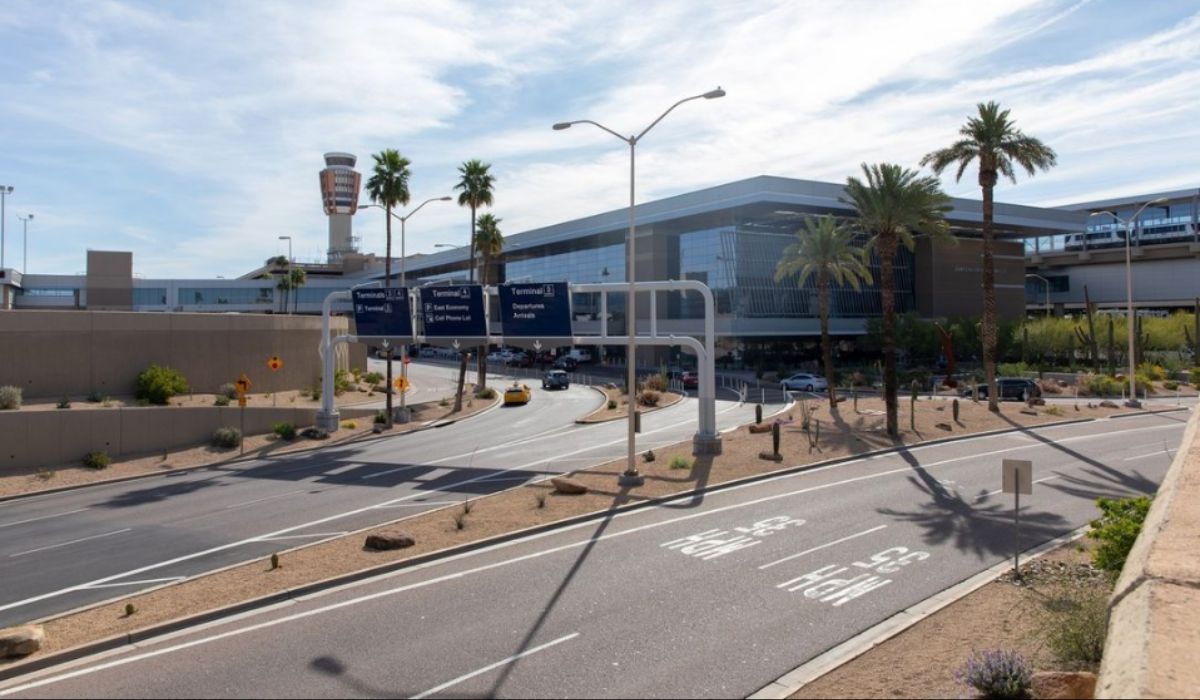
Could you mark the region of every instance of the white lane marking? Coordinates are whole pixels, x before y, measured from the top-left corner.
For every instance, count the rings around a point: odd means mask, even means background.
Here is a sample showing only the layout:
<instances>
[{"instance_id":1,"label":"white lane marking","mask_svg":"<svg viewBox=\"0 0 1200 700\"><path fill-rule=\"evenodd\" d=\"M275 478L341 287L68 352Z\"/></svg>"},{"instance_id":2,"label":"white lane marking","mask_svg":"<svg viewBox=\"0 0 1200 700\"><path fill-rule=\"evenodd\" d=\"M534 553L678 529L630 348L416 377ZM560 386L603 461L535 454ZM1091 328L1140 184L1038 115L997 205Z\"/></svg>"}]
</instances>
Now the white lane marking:
<instances>
[{"instance_id":1,"label":"white lane marking","mask_svg":"<svg viewBox=\"0 0 1200 700\"><path fill-rule=\"evenodd\" d=\"M306 611L134 656L1 690L0 697L17 693L112 668L275 626L393 595L449 581L463 579L482 572L629 534L757 504L895 474L912 472L911 466L899 468L764 497L703 512L684 515L668 520L635 527L631 529L590 538L423 581L364 595ZM396 576L415 573L431 567L441 566L494 551L515 546L594 525L594 520L520 539L449 557L384 576ZM744 489L798 476L794 474L786 474L763 481L741 484L713 495L727 495ZM619 513L614 517L622 518L663 509L673 504L691 499L690 495L673 499L652 508ZM808 474L838 468L842 464L833 464L804 472ZM340 587L311 596L316 597L342 592L344 588ZM350 586L365 585L373 581L360 581ZM996 436L982 436L978 440ZM277 609L273 607L260 612Z\"/></svg>"},{"instance_id":2,"label":"white lane marking","mask_svg":"<svg viewBox=\"0 0 1200 700\"><path fill-rule=\"evenodd\" d=\"M387 504L372 507L377 509L392 508L421 507L426 506L457 505L459 501L423 501L421 502L416 502L393 504Z\"/></svg>"},{"instance_id":3,"label":"white lane marking","mask_svg":"<svg viewBox=\"0 0 1200 700\"><path fill-rule=\"evenodd\" d=\"M888 525L881 525L876 527L821 545L758 567L759 570L764 570L785 562L804 556L813 552L839 544L886 528Z\"/></svg>"},{"instance_id":4,"label":"white lane marking","mask_svg":"<svg viewBox=\"0 0 1200 700\"><path fill-rule=\"evenodd\" d=\"M293 491L243 502L230 505L224 507L225 510L232 509L277 499L305 492L304 490L296 490Z\"/></svg>"},{"instance_id":5,"label":"white lane marking","mask_svg":"<svg viewBox=\"0 0 1200 700\"><path fill-rule=\"evenodd\" d=\"M55 514L36 517L18 521L0 524L0 529L38 521L60 517L89 510L88 507L82 508Z\"/></svg>"},{"instance_id":6,"label":"white lane marking","mask_svg":"<svg viewBox=\"0 0 1200 700\"><path fill-rule=\"evenodd\" d=\"M580 633L576 632L519 653L459 677L413 696L411 700L420 700L465 681L511 663L519 659L533 654L578 637Z\"/></svg>"},{"instance_id":7,"label":"white lane marking","mask_svg":"<svg viewBox=\"0 0 1200 700\"><path fill-rule=\"evenodd\" d=\"M136 580L132 581L101 584L89 587L89 589L93 589L117 587L135 585L145 585L149 584L171 582L185 579L182 575L177 577L171 577Z\"/></svg>"},{"instance_id":8,"label":"white lane marking","mask_svg":"<svg viewBox=\"0 0 1200 700\"><path fill-rule=\"evenodd\" d=\"M24 551L18 553L10 554L9 557L12 558L63 547L78 543L129 532L132 528L125 528L120 530L110 532L77 539L65 542Z\"/></svg>"},{"instance_id":9,"label":"white lane marking","mask_svg":"<svg viewBox=\"0 0 1200 700\"><path fill-rule=\"evenodd\" d=\"M317 537L335 537L347 534L347 531L338 531L336 532L331 532L291 535L286 535L282 536L257 538L255 541L262 542L266 542L293 539L301 539Z\"/></svg>"},{"instance_id":10,"label":"white lane marking","mask_svg":"<svg viewBox=\"0 0 1200 700\"><path fill-rule=\"evenodd\" d=\"M1136 456L1126 458L1122 461L1132 461L1149 457L1154 456L1165 453L1169 453L1169 449L1162 449L1154 452Z\"/></svg>"}]
</instances>

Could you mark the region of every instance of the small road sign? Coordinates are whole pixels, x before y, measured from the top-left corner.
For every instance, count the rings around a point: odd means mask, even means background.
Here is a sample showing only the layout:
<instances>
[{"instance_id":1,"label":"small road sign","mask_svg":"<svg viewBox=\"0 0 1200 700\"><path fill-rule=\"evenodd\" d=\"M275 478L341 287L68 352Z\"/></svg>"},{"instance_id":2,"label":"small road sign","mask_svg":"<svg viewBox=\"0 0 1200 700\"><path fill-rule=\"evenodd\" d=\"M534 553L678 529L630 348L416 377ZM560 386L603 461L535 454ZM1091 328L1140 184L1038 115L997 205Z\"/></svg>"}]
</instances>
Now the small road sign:
<instances>
[{"instance_id":1,"label":"small road sign","mask_svg":"<svg viewBox=\"0 0 1200 700\"><path fill-rule=\"evenodd\" d=\"M394 381L394 385L396 389L402 392L406 392L412 387L409 381L406 377L400 376L402 377L397 377Z\"/></svg>"},{"instance_id":2,"label":"small road sign","mask_svg":"<svg viewBox=\"0 0 1200 700\"><path fill-rule=\"evenodd\" d=\"M1014 494L1014 531L1015 535L1014 558L1014 573L1019 580L1021 576L1019 565L1020 543L1020 527L1019 523L1020 501L1020 494L1032 495L1032 462L1028 460L1021 460L1003 459L1002 464L1002 492Z\"/></svg>"},{"instance_id":3,"label":"small road sign","mask_svg":"<svg viewBox=\"0 0 1200 700\"><path fill-rule=\"evenodd\" d=\"M283 367L283 361L277 356L273 356L267 360L267 366L273 371L277 371Z\"/></svg>"}]
</instances>

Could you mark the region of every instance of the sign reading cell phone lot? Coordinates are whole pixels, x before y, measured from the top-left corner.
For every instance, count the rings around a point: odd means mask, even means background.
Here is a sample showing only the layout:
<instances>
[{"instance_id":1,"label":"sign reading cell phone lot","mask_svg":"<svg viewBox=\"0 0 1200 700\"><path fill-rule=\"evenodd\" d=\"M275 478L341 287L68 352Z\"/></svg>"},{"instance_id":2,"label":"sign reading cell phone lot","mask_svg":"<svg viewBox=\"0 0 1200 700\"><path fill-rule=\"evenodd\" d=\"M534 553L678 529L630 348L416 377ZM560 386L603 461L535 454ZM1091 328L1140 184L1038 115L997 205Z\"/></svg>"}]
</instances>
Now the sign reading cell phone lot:
<instances>
[{"instance_id":1,"label":"sign reading cell phone lot","mask_svg":"<svg viewBox=\"0 0 1200 700\"><path fill-rule=\"evenodd\" d=\"M374 288L352 290L352 294L357 336L364 337L406 338L413 336L412 319L409 302L408 290L403 288L391 288L385 289Z\"/></svg>"},{"instance_id":2,"label":"sign reading cell phone lot","mask_svg":"<svg viewBox=\"0 0 1200 700\"><path fill-rule=\"evenodd\" d=\"M501 285L499 289L503 334L507 338L563 338L572 336L570 300L570 295L567 282L554 283L522 283Z\"/></svg>"},{"instance_id":3,"label":"sign reading cell phone lot","mask_svg":"<svg viewBox=\"0 0 1200 700\"><path fill-rule=\"evenodd\" d=\"M483 293L481 285L460 285L454 286L424 287L420 291L424 330L424 335L430 339L479 339L488 336L483 300Z\"/></svg>"}]
</instances>

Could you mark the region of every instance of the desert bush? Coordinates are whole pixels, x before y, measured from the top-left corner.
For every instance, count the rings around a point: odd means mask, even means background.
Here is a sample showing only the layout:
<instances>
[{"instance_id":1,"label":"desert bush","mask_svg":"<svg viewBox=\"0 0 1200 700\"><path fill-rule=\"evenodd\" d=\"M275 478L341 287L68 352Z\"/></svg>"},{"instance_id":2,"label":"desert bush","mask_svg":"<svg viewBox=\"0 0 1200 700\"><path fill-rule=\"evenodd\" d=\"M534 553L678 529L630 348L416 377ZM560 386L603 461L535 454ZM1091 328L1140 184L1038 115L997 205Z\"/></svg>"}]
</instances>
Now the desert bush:
<instances>
[{"instance_id":1,"label":"desert bush","mask_svg":"<svg viewBox=\"0 0 1200 700\"><path fill-rule=\"evenodd\" d=\"M1014 377L1021 376L1026 373L1031 371L1030 367L1024 362L1011 362L1009 363L999 363L997 369L998 376L1010 376Z\"/></svg>"},{"instance_id":2,"label":"desert bush","mask_svg":"<svg viewBox=\"0 0 1200 700\"><path fill-rule=\"evenodd\" d=\"M647 390L652 390L660 392L666 391L669 386L669 382L665 372L647 376L643 382L643 388Z\"/></svg>"},{"instance_id":3,"label":"desert bush","mask_svg":"<svg viewBox=\"0 0 1200 700\"><path fill-rule=\"evenodd\" d=\"M670 469L675 470L690 469L692 465L692 461L682 456L674 456L669 464Z\"/></svg>"},{"instance_id":4,"label":"desert bush","mask_svg":"<svg viewBox=\"0 0 1200 700\"><path fill-rule=\"evenodd\" d=\"M1154 381L1164 381L1168 379L1168 371L1163 365L1148 363L1143 363L1137 369L1137 374L1139 378L1144 376Z\"/></svg>"},{"instance_id":5,"label":"desert bush","mask_svg":"<svg viewBox=\"0 0 1200 700\"><path fill-rule=\"evenodd\" d=\"M350 372L353 377L354 381L360 381L365 371L362 368L354 367L350 369Z\"/></svg>"},{"instance_id":6,"label":"desert bush","mask_svg":"<svg viewBox=\"0 0 1200 700\"><path fill-rule=\"evenodd\" d=\"M1108 589L1102 585L1063 585L1046 597L1037 625L1038 633L1059 662L1071 670L1095 670L1100 662L1106 635Z\"/></svg>"},{"instance_id":7,"label":"desert bush","mask_svg":"<svg viewBox=\"0 0 1200 700\"><path fill-rule=\"evenodd\" d=\"M342 427L348 429L352 430L357 428L357 422L352 420L350 421L346 421L342 423Z\"/></svg>"},{"instance_id":8,"label":"desert bush","mask_svg":"<svg viewBox=\"0 0 1200 700\"><path fill-rule=\"evenodd\" d=\"M387 415L384 410L380 410L375 414L374 419L374 424L387 424Z\"/></svg>"},{"instance_id":9,"label":"desert bush","mask_svg":"<svg viewBox=\"0 0 1200 700\"><path fill-rule=\"evenodd\" d=\"M137 377L136 398L144 399L155 405L167 405L170 399L176 395L189 392L189 385L184 376L176 370L170 367L152 364Z\"/></svg>"},{"instance_id":10,"label":"desert bush","mask_svg":"<svg viewBox=\"0 0 1200 700\"><path fill-rule=\"evenodd\" d=\"M1015 651L1007 650L996 650L979 653L974 651L955 675L958 680L974 689L987 698L1009 699L1028 698L1032 679L1032 668L1022 655Z\"/></svg>"},{"instance_id":11,"label":"desert bush","mask_svg":"<svg viewBox=\"0 0 1200 700\"><path fill-rule=\"evenodd\" d=\"M223 394L218 394L214 400L214 406L229 406L231 401L230 397Z\"/></svg>"},{"instance_id":12,"label":"desert bush","mask_svg":"<svg viewBox=\"0 0 1200 700\"><path fill-rule=\"evenodd\" d=\"M5 386L0 386L0 410L15 410L20 408L22 404L22 389L19 387L9 385Z\"/></svg>"},{"instance_id":13,"label":"desert bush","mask_svg":"<svg viewBox=\"0 0 1200 700\"><path fill-rule=\"evenodd\" d=\"M1174 391L1178 389L1180 385L1180 382L1173 380L1168 380L1163 383L1164 389L1168 391Z\"/></svg>"},{"instance_id":14,"label":"desert bush","mask_svg":"<svg viewBox=\"0 0 1200 700\"><path fill-rule=\"evenodd\" d=\"M1081 383L1081 392L1088 395L1100 397L1118 395L1121 391L1121 383L1112 377L1103 374L1099 375L1089 375Z\"/></svg>"},{"instance_id":15,"label":"desert bush","mask_svg":"<svg viewBox=\"0 0 1200 700\"><path fill-rule=\"evenodd\" d=\"M237 448L241 442L242 433L237 427L224 426L217 429L212 435L211 442L214 446L222 448Z\"/></svg>"},{"instance_id":16,"label":"desert bush","mask_svg":"<svg viewBox=\"0 0 1200 700\"><path fill-rule=\"evenodd\" d=\"M273 425L273 433L284 440L290 441L295 439L297 431L295 425L289 422L281 422Z\"/></svg>"},{"instance_id":17,"label":"desert bush","mask_svg":"<svg viewBox=\"0 0 1200 700\"><path fill-rule=\"evenodd\" d=\"M657 391L649 389L646 389L639 394L637 400L639 405L650 407L657 406L661 398L661 394Z\"/></svg>"},{"instance_id":18,"label":"desert bush","mask_svg":"<svg viewBox=\"0 0 1200 700\"><path fill-rule=\"evenodd\" d=\"M1141 496L1119 499L1099 498L1096 503L1102 513L1101 517L1090 522L1091 529L1088 533L1088 537L1101 542L1092 552L1093 563L1096 567L1115 575L1119 574L1138 536L1151 505L1151 497Z\"/></svg>"},{"instance_id":19,"label":"desert bush","mask_svg":"<svg viewBox=\"0 0 1200 700\"><path fill-rule=\"evenodd\" d=\"M1059 417L1063 417L1064 413L1063 409L1059 406L1055 405L1048 405L1044 407L1044 412L1048 415Z\"/></svg>"},{"instance_id":20,"label":"desert bush","mask_svg":"<svg viewBox=\"0 0 1200 700\"><path fill-rule=\"evenodd\" d=\"M644 461L648 463L656 461L656 456L653 450L647 450L643 455Z\"/></svg>"},{"instance_id":21,"label":"desert bush","mask_svg":"<svg viewBox=\"0 0 1200 700\"><path fill-rule=\"evenodd\" d=\"M617 407L617 402L611 399L607 401L607 408L610 410L615 410Z\"/></svg>"},{"instance_id":22,"label":"desert bush","mask_svg":"<svg viewBox=\"0 0 1200 700\"><path fill-rule=\"evenodd\" d=\"M107 468L111 463L111 457L104 451L88 452L82 460L84 466L92 469L99 470Z\"/></svg>"},{"instance_id":23,"label":"desert bush","mask_svg":"<svg viewBox=\"0 0 1200 700\"><path fill-rule=\"evenodd\" d=\"M335 395L340 395L347 391L352 391L355 387L354 381L351 374L343 369L335 369L334 386L334 391Z\"/></svg>"},{"instance_id":24,"label":"desert bush","mask_svg":"<svg viewBox=\"0 0 1200 700\"><path fill-rule=\"evenodd\" d=\"M322 391L320 385L318 385L310 389L309 394L313 401L321 401Z\"/></svg>"},{"instance_id":25,"label":"desert bush","mask_svg":"<svg viewBox=\"0 0 1200 700\"><path fill-rule=\"evenodd\" d=\"M476 398L485 399L494 399L497 395L495 390L491 387L487 387L481 391L476 393Z\"/></svg>"},{"instance_id":26,"label":"desert bush","mask_svg":"<svg viewBox=\"0 0 1200 700\"><path fill-rule=\"evenodd\" d=\"M218 394L228 399L237 399L238 393L235 384L231 383L223 383L218 389Z\"/></svg>"},{"instance_id":27,"label":"desert bush","mask_svg":"<svg viewBox=\"0 0 1200 700\"><path fill-rule=\"evenodd\" d=\"M71 408L71 402L69 397L65 396L56 404L56 409L67 409Z\"/></svg>"},{"instance_id":28,"label":"desert bush","mask_svg":"<svg viewBox=\"0 0 1200 700\"><path fill-rule=\"evenodd\" d=\"M374 385L382 383L385 377L381 372L369 372L361 376L364 381L369 384Z\"/></svg>"}]
</instances>

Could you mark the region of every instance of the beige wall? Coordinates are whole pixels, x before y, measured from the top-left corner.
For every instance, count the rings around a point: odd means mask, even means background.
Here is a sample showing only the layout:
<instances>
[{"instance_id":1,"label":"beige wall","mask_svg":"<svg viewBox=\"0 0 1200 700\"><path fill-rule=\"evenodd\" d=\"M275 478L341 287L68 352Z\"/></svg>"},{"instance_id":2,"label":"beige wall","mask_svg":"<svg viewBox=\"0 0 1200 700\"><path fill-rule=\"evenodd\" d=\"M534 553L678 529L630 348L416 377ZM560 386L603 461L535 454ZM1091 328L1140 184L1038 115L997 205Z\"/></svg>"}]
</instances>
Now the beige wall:
<instances>
[{"instance_id":1,"label":"beige wall","mask_svg":"<svg viewBox=\"0 0 1200 700\"><path fill-rule=\"evenodd\" d=\"M961 238L956 244L922 239L918 242L916 254L916 298L917 310L922 316L935 318L961 316L977 316L982 314L982 240ZM997 241L995 247L996 293L998 316L1004 319L1018 319L1023 317L1025 308L1024 287L1025 264L1022 243Z\"/></svg>"},{"instance_id":2,"label":"beige wall","mask_svg":"<svg viewBox=\"0 0 1200 700\"><path fill-rule=\"evenodd\" d=\"M238 407L141 407L131 408L18 411L0 411L0 476L7 471L28 470L78 462L89 452L104 451L113 457L155 453L194 446L208 442L216 428L224 426L241 427ZM310 408L245 408L245 431L247 435L269 433L275 423L289 422L302 427L312 425L316 407ZM343 420L374 415L374 410L344 408L340 410Z\"/></svg>"},{"instance_id":3,"label":"beige wall","mask_svg":"<svg viewBox=\"0 0 1200 700\"><path fill-rule=\"evenodd\" d=\"M168 365L182 372L196 393L214 393L222 384L234 382L243 371L250 378L254 394L315 386L322 371L317 349L321 333L320 317L245 314L229 314L14 310L0 314L0 336L3 355L0 364L0 384L21 386L27 398L83 397L92 391L115 396L133 394L137 375L151 364ZM347 332L347 319L333 318L331 328L334 335ZM285 363L279 372L272 372L265 363L277 354ZM348 367L344 347L339 354L339 367Z\"/></svg>"},{"instance_id":4,"label":"beige wall","mask_svg":"<svg viewBox=\"0 0 1200 700\"><path fill-rule=\"evenodd\" d=\"M86 278L87 308L94 310L130 310L132 306L132 252L125 252L88 250L87 255L87 274Z\"/></svg>"}]
</instances>

